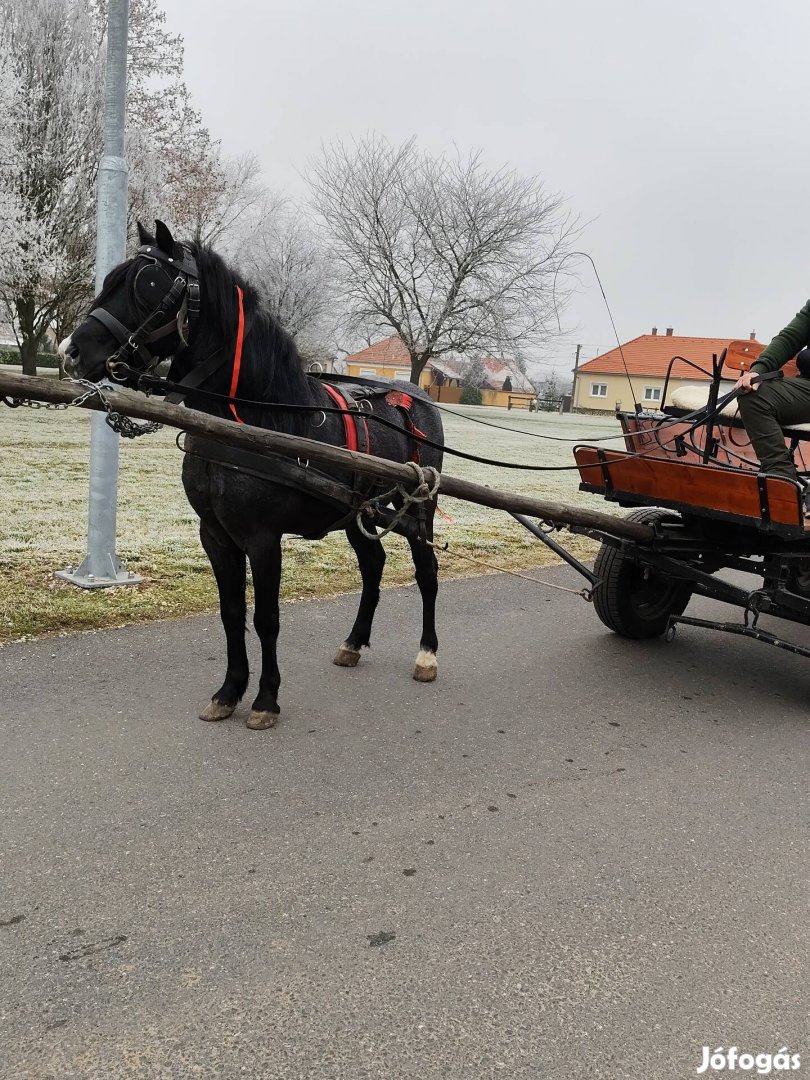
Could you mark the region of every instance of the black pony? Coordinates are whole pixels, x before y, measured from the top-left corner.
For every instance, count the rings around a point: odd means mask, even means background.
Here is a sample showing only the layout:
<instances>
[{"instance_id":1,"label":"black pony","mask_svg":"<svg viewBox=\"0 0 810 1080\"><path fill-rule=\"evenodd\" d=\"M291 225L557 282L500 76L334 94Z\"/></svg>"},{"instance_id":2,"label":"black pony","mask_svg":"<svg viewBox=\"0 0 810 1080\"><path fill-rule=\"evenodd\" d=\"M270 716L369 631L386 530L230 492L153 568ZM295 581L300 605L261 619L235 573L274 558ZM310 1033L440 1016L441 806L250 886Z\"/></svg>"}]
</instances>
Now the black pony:
<instances>
[{"instance_id":1,"label":"black pony","mask_svg":"<svg viewBox=\"0 0 810 1080\"><path fill-rule=\"evenodd\" d=\"M408 383L372 388L362 408L391 422L392 428L365 418L363 410L348 421L333 411L337 400L321 380L305 375L293 340L263 307L255 290L210 249L194 244L177 244L164 224L157 221L154 238L139 225L139 253L110 272L88 316L59 348L72 377L97 380L108 374L133 387L145 388L141 375L171 357L168 379L183 384L188 405L213 415L343 445L358 431L373 454L400 462L414 460L415 444L408 432L419 431L438 444L442 442L441 420L424 393ZM259 730L273 726L278 718L279 671L277 657L282 534L291 533L313 538L343 527L358 559L363 588L355 623L333 661L340 666L356 666L363 646L368 646L386 553L380 541L368 538L339 505L289 478L290 466L276 477L245 468L244 462L211 461L211 445L188 441L182 479L189 500L200 519L200 537L216 578L227 645L227 667L224 681L200 716L207 721L228 718L246 691L249 675L245 638L246 608L246 559L250 562L255 593L254 627L262 645L262 671L247 726ZM437 562L431 545L435 501L423 502L419 528L415 528L416 509L401 524L410 546L423 605L423 629L413 677L422 682L436 678L435 602L437 593ZM441 452L422 447L420 464L440 468ZM232 404L214 395L229 396L263 404ZM274 405L314 406L316 410L295 412ZM309 473L303 462L292 471Z\"/></svg>"}]
</instances>

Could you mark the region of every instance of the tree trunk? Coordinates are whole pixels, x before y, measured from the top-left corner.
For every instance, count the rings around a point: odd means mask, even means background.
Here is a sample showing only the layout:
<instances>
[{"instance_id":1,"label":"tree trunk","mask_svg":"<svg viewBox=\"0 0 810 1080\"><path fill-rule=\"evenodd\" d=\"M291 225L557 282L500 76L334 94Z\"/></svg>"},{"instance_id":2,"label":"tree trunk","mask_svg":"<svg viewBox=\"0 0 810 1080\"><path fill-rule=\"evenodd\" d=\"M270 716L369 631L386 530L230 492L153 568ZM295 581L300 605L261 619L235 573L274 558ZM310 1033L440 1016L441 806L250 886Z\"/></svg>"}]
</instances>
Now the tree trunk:
<instances>
[{"instance_id":1,"label":"tree trunk","mask_svg":"<svg viewBox=\"0 0 810 1080\"><path fill-rule=\"evenodd\" d=\"M37 358L39 342L36 338L25 337L22 341L20 347L23 374L31 376L36 376L37 372Z\"/></svg>"},{"instance_id":2,"label":"tree trunk","mask_svg":"<svg viewBox=\"0 0 810 1080\"><path fill-rule=\"evenodd\" d=\"M416 385L419 385L420 376L431 356L430 352L419 354L411 353L411 368L410 381Z\"/></svg>"},{"instance_id":3,"label":"tree trunk","mask_svg":"<svg viewBox=\"0 0 810 1080\"><path fill-rule=\"evenodd\" d=\"M37 334L35 328L35 301L27 297L16 300L16 307L21 339L20 350L23 374L33 376L37 375L37 356L41 341L42 334Z\"/></svg>"}]
</instances>

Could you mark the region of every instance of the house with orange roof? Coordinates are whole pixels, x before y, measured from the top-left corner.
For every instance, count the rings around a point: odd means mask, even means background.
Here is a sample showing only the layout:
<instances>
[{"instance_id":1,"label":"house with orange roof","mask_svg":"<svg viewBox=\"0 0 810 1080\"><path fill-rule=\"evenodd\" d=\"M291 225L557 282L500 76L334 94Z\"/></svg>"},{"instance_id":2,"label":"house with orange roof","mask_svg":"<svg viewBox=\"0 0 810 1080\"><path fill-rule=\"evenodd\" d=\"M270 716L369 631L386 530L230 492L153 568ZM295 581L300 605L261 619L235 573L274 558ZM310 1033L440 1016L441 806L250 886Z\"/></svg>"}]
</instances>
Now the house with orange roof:
<instances>
[{"instance_id":1,"label":"house with orange roof","mask_svg":"<svg viewBox=\"0 0 810 1080\"><path fill-rule=\"evenodd\" d=\"M658 410L666 403L671 403L672 392L682 386L706 386L711 377L713 355L720 355L733 339L678 336L669 327L663 335L654 328L650 334L641 335L578 366L574 373L572 411L602 413L630 410L639 402L643 408ZM723 370L723 377L729 385L739 377L739 371ZM752 332L748 339L757 350L762 348Z\"/></svg>"},{"instance_id":2,"label":"house with orange roof","mask_svg":"<svg viewBox=\"0 0 810 1080\"><path fill-rule=\"evenodd\" d=\"M408 351L400 338L393 335L345 358L345 374L357 377L409 380L411 367ZM526 404L536 396L535 390L525 375L506 359L487 357L482 360L485 374L481 387L482 404L508 406L512 404ZM428 361L420 377L419 385L435 399L450 404L459 403L464 366L457 358L445 356Z\"/></svg>"},{"instance_id":3,"label":"house with orange roof","mask_svg":"<svg viewBox=\"0 0 810 1080\"><path fill-rule=\"evenodd\" d=\"M346 369L345 373L349 376L406 380L410 380L411 361L407 348L398 336L395 335L377 342L358 352L347 356L345 360ZM430 381L424 372L425 381Z\"/></svg>"}]
</instances>

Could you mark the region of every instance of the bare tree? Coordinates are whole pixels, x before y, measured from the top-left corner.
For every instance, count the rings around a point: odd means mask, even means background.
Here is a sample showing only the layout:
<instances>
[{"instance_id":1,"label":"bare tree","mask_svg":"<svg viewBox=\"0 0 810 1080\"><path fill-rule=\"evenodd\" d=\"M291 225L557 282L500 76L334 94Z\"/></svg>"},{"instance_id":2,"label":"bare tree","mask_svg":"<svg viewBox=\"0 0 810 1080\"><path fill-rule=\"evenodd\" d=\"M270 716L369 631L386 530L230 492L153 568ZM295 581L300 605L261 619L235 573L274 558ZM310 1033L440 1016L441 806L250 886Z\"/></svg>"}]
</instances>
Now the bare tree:
<instances>
[{"instance_id":1,"label":"bare tree","mask_svg":"<svg viewBox=\"0 0 810 1080\"><path fill-rule=\"evenodd\" d=\"M326 364L333 360L336 325L331 266L329 260L304 214L279 198L258 227L251 229L250 235L241 237L236 254L238 264L256 285L271 312L294 339L304 359Z\"/></svg>"},{"instance_id":2,"label":"bare tree","mask_svg":"<svg viewBox=\"0 0 810 1080\"><path fill-rule=\"evenodd\" d=\"M171 182L169 196L162 211L180 232L199 243L213 245L242 232L247 221L251 221L254 228L269 214L272 201L260 179L260 165L255 155L249 153L232 159L224 156L219 145L206 139L205 145L199 145L191 162L185 157L172 163L170 154Z\"/></svg>"},{"instance_id":3,"label":"bare tree","mask_svg":"<svg viewBox=\"0 0 810 1080\"><path fill-rule=\"evenodd\" d=\"M484 166L481 153L433 156L419 149L413 139L397 147L374 134L349 146L337 142L325 147L310 168L308 179L315 207L326 230L340 278L340 295L353 331L396 332L410 352L412 381L416 381L428 360L446 353L506 353L518 359L549 335L554 305L552 282L576 230L560 196L547 194L537 177L523 177L506 168L493 171Z\"/></svg>"},{"instance_id":4,"label":"bare tree","mask_svg":"<svg viewBox=\"0 0 810 1080\"><path fill-rule=\"evenodd\" d=\"M561 384L557 376L556 372L552 371L537 383L537 396L539 400L539 407L545 411L556 411L563 393Z\"/></svg>"},{"instance_id":5,"label":"bare tree","mask_svg":"<svg viewBox=\"0 0 810 1080\"><path fill-rule=\"evenodd\" d=\"M0 0L0 303L17 336L25 372L35 374L37 353L49 329L59 334L72 325L92 295L95 242L95 182L101 146L101 115L107 0ZM178 210L202 220L189 191L191 177L204 175L221 192L234 177L192 106L183 79L182 39L165 31L165 17L156 0L132 0L130 9L128 111L131 219L147 208L161 215ZM234 220L218 214L219 227Z\"/></svg>"},{"instance_id":6,"label":"bare tree","mask_svg":"<svg viewBox=\"0 0 810 1080\"><path fill-rule=\"evenodd\" d=\"M87 215L88 203L92 204L101 111L101 65L99 43L94 37L87 9L79 0L1 0L0 9L0 109L3 131L0 173L0 298L17 335L24 372L36 373L36 355L59 307L82 290L92 262L93 230Z\"/></svg>"}]
</instances>

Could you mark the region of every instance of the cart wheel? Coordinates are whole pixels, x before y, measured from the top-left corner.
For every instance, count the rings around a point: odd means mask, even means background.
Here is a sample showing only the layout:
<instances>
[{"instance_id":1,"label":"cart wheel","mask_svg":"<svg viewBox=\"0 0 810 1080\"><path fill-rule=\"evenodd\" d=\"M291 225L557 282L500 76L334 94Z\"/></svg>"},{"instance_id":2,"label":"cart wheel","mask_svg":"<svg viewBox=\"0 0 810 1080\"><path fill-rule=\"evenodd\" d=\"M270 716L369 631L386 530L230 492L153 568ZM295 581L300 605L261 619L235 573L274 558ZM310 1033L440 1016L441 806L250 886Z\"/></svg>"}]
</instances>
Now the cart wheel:
<instances>
[{"instance_id":1,"label":"cart wheel","mask_svg":"<svg viewBox=\"0 0 810 1080\"><path fill-rule=\"evenodd\" d=\"M646 639L660 636L666 632L670 615L680 615L688 604L692 591L688 584L657 573L650 569L638 566L622 550L603 544L595 562L594 572L601 582L593 591L594 608L603 624L621 636L636 639ZM660 508L645 508L633 511L627 516L630 520L652 525L674 516L671 512Z\"/></svg>"}]
</instances>

